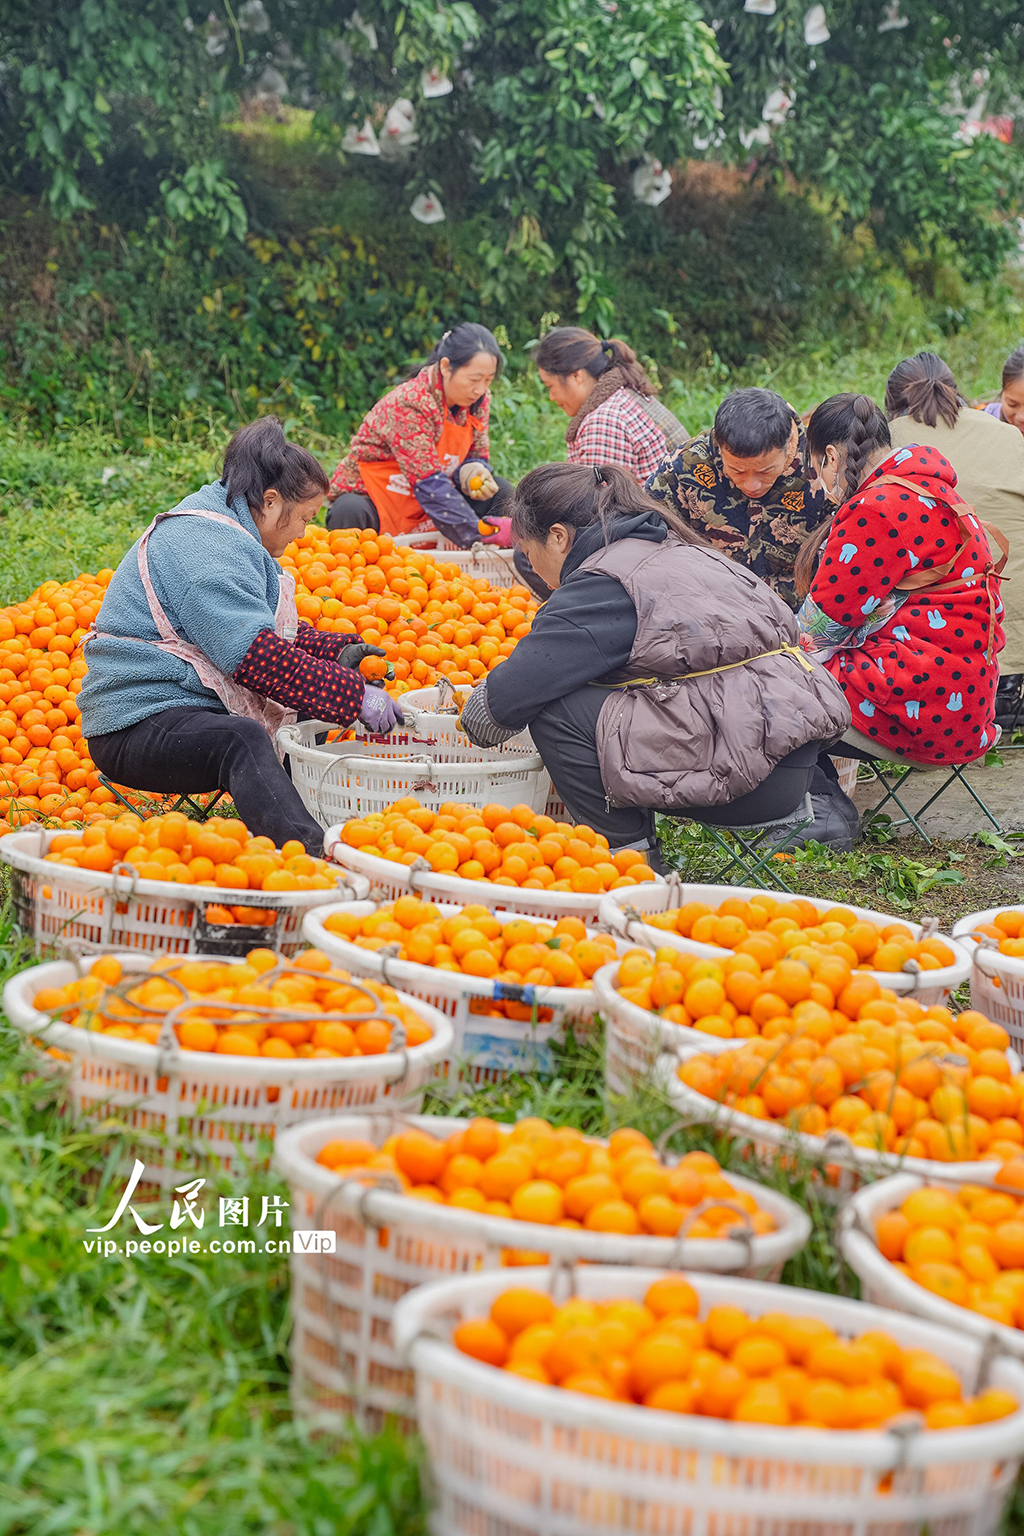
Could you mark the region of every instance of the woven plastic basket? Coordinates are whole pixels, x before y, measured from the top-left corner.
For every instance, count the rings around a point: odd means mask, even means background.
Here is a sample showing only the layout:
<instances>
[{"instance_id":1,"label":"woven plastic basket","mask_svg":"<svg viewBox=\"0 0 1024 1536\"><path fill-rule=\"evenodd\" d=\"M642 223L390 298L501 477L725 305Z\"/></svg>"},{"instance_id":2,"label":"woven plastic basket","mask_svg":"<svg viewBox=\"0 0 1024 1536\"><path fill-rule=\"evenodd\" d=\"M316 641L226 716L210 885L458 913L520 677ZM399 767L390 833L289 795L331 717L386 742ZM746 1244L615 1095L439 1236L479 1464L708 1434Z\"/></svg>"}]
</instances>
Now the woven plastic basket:
<instances>
[{"instance_id":1,"label":"woven plastic basket","mask_svg":"<svg viewBox=\"0 0 1024 1536\"><path fill-rule=\"evenodd\" d=\"M460 748L471 748L475 754L484 750L475 748L458 724L457 701L468 689L456 690L449 685L440 684L434 687L411 690L400 697L399 703L412 733L410 740L416 745L438 746L442 748L452 741ZM528 756L536 752L529 730L524 730L491 750L501 756ZM454 701L450 707L445 707L448 700Z\"/></svg>"},{"instance_id":2,"label":"woven plastic basket","mask_svg":"<svg viewBox=\"0 0 1024 1536\"><path fill-rule=\"evenodd\" d=\"M728 958L732 951L695 941L672 932L650 927L630 913L630 908L641 914L666 911L692 901L701 901L715 907L731 896L746 900L766 893L753 888L714 885L686 884L671 878L655 893L646 892L643 905L633 900L633 891L629 889L609 892L603 900L600 913L601 925L638 943L677 948L705 958ZM903 973L869 972L884 986L901 995L912 995L925 1007L945 1003L971 972L970 955L955 940L942 935L942 941L955 953L955 964L933 971L923 971L911 960ZM891 914L850 906L857 917L879 924L902 923L919 939L926 926ZM800 896L822 912L836 905L834 900Z\"/></svg>"},{"instance_id":3,"label":"woven plastic basket","mask_svg":"<svg viewBox=\"0 0 1024 1536\"><path fill-rule=\"evenodd\" d=\"M1024 1359L1024 1331L1003 1324L945 1300L921 1286L883 1257L874 1240L875 1224L881 1215L900 1206L913 1192L930 1182L912 1173L900 1173L865 1186L848 1200L839 1214L837 1239L843 1256L859 1278L864 1299L889 1308L923 1318L942 1327L966 1333L1003 1351ZM993 1176L971 1182L994 1185Z\"/></svg>"},{"instance_id":4,"label":"woven plastic basket","mask_svg":"<svg viewBox=\"0 0 1024 1536\"><path fill-rule=\"evenodd\" d=\"M605 1081L607 1089L614 1094L627 1094L640 1083L650 1081L664 1052L674 1055L682 1048L697 1049L713 1055L738 1048L746 1042L742 1039L722 1039L672 1022L623 998L616 988L619 966L617 962L602 967L593 978L598 1010L605 1024ZM628 942L619 938L620 947Z\"/></svg>"},{"instance_id":5,"label":"woven plastic basket","mask_svg":"<svg viewBox=\"0 0 1024 1536\"><path fill-rule=\"evenodd\" d=\"M792 1130L780 1122L759 1120L695 1092L679 1079L675 1070L680 1062L698 1053L686 1048L670 1059L667 1054L658 1059L657 1073L666 1095L684 1123L712 1125L720 1132L750 1144L758 1157L770 1166L783 1157L830 1171L830 1179L840 1193L847 1193L864 1181L900 1171L914 1172L930 1182L943 1183L983 1182L997 1171L1000 1164L993 1160L970 1162L940 1162L857 1146L839 1134L817 1137Z\"/></svg>"},{"instance_id":6,"label":"woven plastic basket","mask_svg":"<svg viewBox=\"0 0 1024 1536\"><path fill-rule=\"evenodd\" d=\"M749 1424L662 1412L533 1383L463 1356L449 1342L452 1327L463 1318L485 1315L508 1281L494 1274L445 1280L408 1295L395 1312L395 1339L415 1371L417 1409L436 1494L430 1528L435 1536L498 1536L778 1536L988 1536L994 1536L1012 1490L1024 1444L1024 1412L972 1429L926 1432L909 1416L887 1430L846 1432ZM977 1340L896 1313L821 1293L730 1278L690 1275L704 1314L715 1304L733 1304L754 1315L775 1311L819 1317L844 1337L880 1328L905 1348L929 1349L954 1367L969 1393L988 1383L1022 1398L1024 1367L1006 1355L989 1360ZM585 1298L642 1297L658 1271L591 1267L575 1271L576 1293ZM560 1286L557 1270L518 1271L516 1281L545 1291Z\"/></svg>"},{"instance_id":7,"label":"woven plastic basket","mask_svg":"<svg viewBox=\"0 0 1024 1536\"><path fill-rule=\"evenodd\" d=\"M338 1118L283 1134L276 1143L273 1165L290 1184L292 1229L336 1232L335 1254L293 1254L292 1394L296 1409L325 1427L339 1428L353 1412L373 1428L390 1412L410 1414L413 1378L395 1351L390 1327L395 1302L412 1288L440 1276L501 1267L504 1250L539 1250L561 1263L648 1264L777 1276L787 1258L805 1246L811 1225L804 1211L780 1194L730 1174L738 1190L749 1192L776 1220L778 1231L761 1236L689 1240L605 1234L532 1224L409 1199L399 1193L346 1179L316 1162L318 1150L337 1137L383 1142L396 1128L395 1117L383 1115ZM426 1116L408 1122L435 1134L454 1132L469 1122ZM506 1271L506 1284L518 1283L519 1269ZM747 1233L740 1214L736 1230Z\"/></svg>"},{"instance_id":8,"label":"woven plastic basket","mask_svg":"<svg viewBox=\"0 0 1024 1536\"><path fill-rule=\"evenodd\" d=\"M455 544L435 530L427 530L423 532L396 536L394 542L396 546L418 548L433 553L437 563L457 566L461 573L471 579L482 577L498 589L524 584L513 563L513 550L484 544L479 542L466 549Z\"/></svg>"},{"instance_id":9,"label":"woven plastic basket","mask_svg":"<svg viewBox=\"0 0 1024 1536\"><path fill-rule=\"evenodd\" d=\"M168 1188L180 1181L181 1172L202 1157L213 1156L224 1168L244 1168L267 1157L267 1140L285 1126L395 1099L408 1109L419 1109L424 1087L450 1054L453 1032L448 1018L421 1000L401 997L432 1028L432 1038L422 1045L364 1057L281 1060L182 1050L170 1028L167 1046L149 1045L57 1022L35 1009L33 999L41 989L67 985L81 973L71 961L42 963L13 977L3 989L3 1007L11 1023L47 1051L52 1048L66 1061L74 1116L90 1122L112 1119L134 1131L123 1155L140 1157L147 1165L147 1178ZM152 958L134 951L119 954L125 973L148 974Z\"/></svg>"},{"instance_id":10,"label":"woven plastic basket","mask_svg":"<svg viewBox=\"0 0 1024 1536\"><path fill-rule=\"evenodd\" d=\"M88 953L130 948L149 953L240 955L255 947L269 947L291 957L301 945L301 921L305 911L343 895L358 899L368 895L368 882L339 869L337 890L286 892L239 891L139 879L131 866L121 865L111 873L100 873L47 862L43 856L59 830L30 827L0 839L0 860L12 868L12 893L19 927L34 938L37 954L45 947ZM208 906L213 905L259 908L274 914L274 924L258 927L210 924L205 916Z\"/></svg>"},{"instance_id":11,"label":"woven plastic basket","mask_svg":"<svg viewBox=\"0 0 1024 1536\"><path fill-rule=\"evenodd\" d=\"M574 916L592 926L597 926L601 896L499 885L487 880L471 881L458 876L435 873L425 860L419 859L411 866L402 865L338 841L331 854L343 867L366 877L370 884L370 897L390 900L404 894L414 893L432 901L445 901L460 905L484 904L497 913L519 914L554 922L563 917ZM629 889L629 893L649 891L662 881L659 875L655 880ZM343 825L328 829L326 840L329 844L341 839Z\"/></svg>"},{"instance_id":12,"label":"woven plastic basket","mask_svg":"<svg viewBox=\"0 0 1024 1536\"><path fill-rule=\"evenodd\" d=\"M953 934L971 957L971 1005L1007 1029L1015 1048L1024 1053L1024 960L1001 954L995 941L986 935L974 936L979 924L990 924L999 911L1014 910L1024 913L1024 906L1003 905L965 916L954 925Z\"/></svg>"},{"instance_id":13,"label":"woven plastic basket","mask_svg":"<svg viewBox=\"0 0 1024 1536\"><path fill-rule=\"evenodd\" d=\"M463 801L480 805L493 802L511 806L525 802L538 812L546 805L551 783L537 752L517 756L471 745L452 716L447 721L450 740L417 741L413 729L398 729L393 738L343 740L316 745L316 737L327 729L322 722L308 721L281 728L276 738L281 757L289 760L292 779L307 809L325 829L351 818L385 810L393 802L411 793L428 809L437 810L445 801Z\"/></svg>"},{"instance_id":14,"label":"woven plastic basket","mask_svg":"<svg viewBox=\"0 0 1024 1536\"><path fill-rule=\"evenodd\" d=\"M587 1025L598 1008L594 990L513 985L419 964L362 948L325 928L326 919L337 911L363 917L377 909L374 902L346 902L319 909L304 931L307 941L354 975L373 976L425 1000L449 1016L455 1032L450 1060L475 1082L494 1082L514 1073L553 1073L555 1063L549 1041L562 1037L566 1024ZM496 1001L515 1003L531 1009L534 1017L521 1020L488 1016L487 1005ZM456 916L463 907L441 903L443 917ZM538 1016L542 1010L555 1016L543 1019ZM484 1011L474 1011L473 1004L483 1007Z\"/></svg>"}]
</instances>

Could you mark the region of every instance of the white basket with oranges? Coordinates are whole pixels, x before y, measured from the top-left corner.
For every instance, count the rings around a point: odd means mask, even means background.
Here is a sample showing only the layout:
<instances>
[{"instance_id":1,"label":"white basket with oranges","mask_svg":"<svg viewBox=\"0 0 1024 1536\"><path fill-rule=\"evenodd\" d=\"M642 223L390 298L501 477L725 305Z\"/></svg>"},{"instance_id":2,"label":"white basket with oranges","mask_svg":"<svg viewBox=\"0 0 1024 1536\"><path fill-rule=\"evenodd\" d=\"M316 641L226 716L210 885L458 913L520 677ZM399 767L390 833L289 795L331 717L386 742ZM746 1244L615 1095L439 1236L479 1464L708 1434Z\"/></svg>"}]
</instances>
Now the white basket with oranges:
<instances>
[{"instance_id":1,"label":"white basket with oranges","mask_svg":"<svg viewBox=\"0 0 1024 1536\"><path fill-rule=\"evenodd\" d=\"M555 1064L550 1042L563 1036L567 1024L587 1026L598 1005L591 978L616 953L617 941L610 935L587 930L579 918L564 918L553 924L507 913L497 916L484 905L435 904L407 894L390 903L346 902L310 912L304 931L307 941L355 974L380 977L427 1001L451 1017L455 1033L452 1060L475 1081L493 1081L516 1072L552 1073Z\"/></svg>"},{"instance_id":2,"label":"white basket with oranges","mask_svg":"<svg viewBox=\"0 0 1024 1536\"><path fill-rule=\"evenodd\" d=\"M413 1287L452 1272L553 1262L680 1265L688 1269L776 1276L787 1258L805 1245L811 1227L806 1214L784 1196L722 1169L706 1152L664 1162L640 1132L619 1130L606 1143L531 1117L509 1127L484 1118L472 1121L380 1115L340 1117L284 1133L275 1144L275 1166L290 1184L293 1230L334 1231L335 1253L292 1253L295 1328L292 1341L293 1397L297 1410L338 1428L352 1411L376 1427L389 1412L410 1413L412 1381L390 1338L395 1302Z\"/></svg>"},{"instance_id":3,"label":"white basket with oranges","mask_svg":"<svg viewBox=\"0 0 1024 1536\"><path fill-rule=\"evenodd\" d=\"M84 831L25 828L0 840L0 859L12 869L12 893L20 927L34 938L37 952L47 945L84 953L129 948L152 953L241 953L260 944L292 956L301 943L301 919L312 906L344 896L362 898L368 894L368 881L323 860L313 860L298 843L277 851L269 838L250 838L245 825L235 819L198 823L176 813L144 820L126 813L112 821L94 820Z\"/></svg>"},{"instance_id":4,"label":"white basket with oranges","mask_svg":"<svg viewBox=\"0 0 1024 1536\"><path fill-rule=\"evenodd\" d=\"M245 1167L266 1156L268 1142L281 1127L395 1098L404 1106L418 1109L425 1085L450 1055L453 1031L447 1018L428 1004L377 982L356 981L332 969L328 958L306 950L294 963L262 949L243 959L154 956L132 951L102 956L80 966L66 960L37 965L11 978L2 992L7 1018L52 1062L66 1063L74 1111L82 1120L119 1123L131 1133L127 1140L161 1185L174 1185L188 1161L214 1156L224 1167Z\"/></svg>"},{"instance_id":5,"label":"white basket with oranges","mask_svg":"<svg viewBox=\"0 0 1024 1536\"><path fill-rule=\"evenodd\" d=\"M455 566L461 573L472 578L483 577L495 588L510 587L519 583L521 579L513 563L513 550L476 542L467 549L454 543L435 530L425 530L421 532L395 536L394 543L397 548L409 547L442 552L440 556L445 564Z\"/></svg>"},{"instance_id":6,"label":"white basket with oranges","mask_svg":"<svg viewBox=\"0 0 1024 1536\"><path fill-rule=\"evenodd\" d=\"M1011 1161L995 1172L957 1186L934 1186L917 1174L900 1173L865 1186L844 1205L838 1222L838 1241L844 1258L860 1279L864 1298L976 1337L1018 1357L1024 1357L1024 1158Z\"/></svg>"},{"instance_id":7,"label":"white basket with oranges","mask_svg":"<svg viewBox=\"0 0 1024 1536\"><path fill-rule=\"evenodd\" d=\"M971 989L971 1004L1005 1026L1018 1049L1024 1050L1024 905L989 909L969 914L954 924L953 935L965 948L972 958Z\"/></svg>"},{"instance_id":8,"label":"white basket with oranges","mask_svg":"<svg viewBox=\"0 0 1024 1536\"><path fill-rule=\"evenodd\" d=\"M671 878L662 889L646 893L642 908L631 901L629 891L611 891L601 904L600 920L604 926L637 942L681 948L702 957L724 959L733 954L749 954L764 970L781 958L794 955L813 968L829 955L845 958L852 970L866 970L898 994L912 994L923 1004L943 1003L970 974L970 956L956 940L935 934L933 923L918 924L884 913L804 896L781 896L756 889L714 885L685 885Z\"/></svg>"}]
</instances>

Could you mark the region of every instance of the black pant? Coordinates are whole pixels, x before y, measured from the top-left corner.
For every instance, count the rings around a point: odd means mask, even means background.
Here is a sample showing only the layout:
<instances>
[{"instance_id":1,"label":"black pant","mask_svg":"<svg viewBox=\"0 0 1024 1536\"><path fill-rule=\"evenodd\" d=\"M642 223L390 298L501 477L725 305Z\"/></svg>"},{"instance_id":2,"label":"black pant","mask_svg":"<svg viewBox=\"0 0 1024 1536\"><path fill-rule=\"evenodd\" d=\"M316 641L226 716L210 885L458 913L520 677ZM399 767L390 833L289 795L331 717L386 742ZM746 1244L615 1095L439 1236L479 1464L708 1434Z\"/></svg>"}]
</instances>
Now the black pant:
<instances>
[{"instance_id":1,"label":"black pant","mask_svg":"<svg viewBox=\"0 0 1024 1536\"><path fill-rule=\"evenodd\" d=\"M344 492L334 500L328 508L326 519L326 527L331 531L347 528L380 531L379 515L370 497L364 493ZM480 518L508 516L507 504L514 488L510 482L502 476L494 475L499 490L489 501L467 502L470 507L479 512Z\"/></svg>"},{"instance_id":2,"label":"black pant","mask_svg":"<svg viewBox=\"0 0 1024 1536\"><path fill-rule=\"evenodd\" d=\"M229 792L242 819L252 834L271 837L278 848L289 839L298 839L312 856L322 855L324 832L309 814L276 754L271 737L261 723L217 708L182 707L163 711L126 729L89 739L90 753L98 769L113 782L150 793L201 793L223 788Z\"/></svg>"},{"instance_id":3,"label":"black pant","mask_svg":"<svg viewBox=\"0 0 1024 1536\"><path fill-rule=\"evenodd\" d=\"M631 807L608 807L596 744L597 720L608 693L600 687L586 686L548 705L530 724L530 733L569 815L578 823L585 823L607 836L613 849L645 840L654 844L654 811ZM677 814L691 820L722 827L759 825L786 817L797 810L812 782L820 744L814 742L796 750L776 766L758 787L727 805L682 808Z\"/></svg>"}]
</instances>

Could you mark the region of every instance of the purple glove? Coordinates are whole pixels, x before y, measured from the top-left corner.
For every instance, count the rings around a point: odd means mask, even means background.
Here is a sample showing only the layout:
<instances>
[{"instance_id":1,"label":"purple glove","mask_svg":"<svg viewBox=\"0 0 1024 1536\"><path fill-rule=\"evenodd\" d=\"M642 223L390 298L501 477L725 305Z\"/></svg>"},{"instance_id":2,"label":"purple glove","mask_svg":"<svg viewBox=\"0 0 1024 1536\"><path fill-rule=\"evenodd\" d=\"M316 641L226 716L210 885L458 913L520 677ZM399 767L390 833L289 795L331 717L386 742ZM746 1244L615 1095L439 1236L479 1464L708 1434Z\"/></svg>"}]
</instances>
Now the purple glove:
<instances>
[{"instance_id":1,"label":"purple glove","mask_svg":"<svg viewBox=\"0 0 1024 1536\"><path fill-rule=\"evenodd\" d=\"M507 517L488 517L485 513L481 520L490 523L495 529L494 534L485 537L480 541L485 544L509 549L512 545L511 531L511 519Z\"/></svg>"},{"instance_id":2,"label":"purple glove","mask_svg":"<svg viewBox=\"0 0 1024 1536\"><path fill-rule=\"evenodd\" d=\"M397 724L404 724L404 716L396 701L389 696L382 688L374 685L367 685L359 718L375 734L383 734L389 731Z\"/></svg>"}]
</instances>

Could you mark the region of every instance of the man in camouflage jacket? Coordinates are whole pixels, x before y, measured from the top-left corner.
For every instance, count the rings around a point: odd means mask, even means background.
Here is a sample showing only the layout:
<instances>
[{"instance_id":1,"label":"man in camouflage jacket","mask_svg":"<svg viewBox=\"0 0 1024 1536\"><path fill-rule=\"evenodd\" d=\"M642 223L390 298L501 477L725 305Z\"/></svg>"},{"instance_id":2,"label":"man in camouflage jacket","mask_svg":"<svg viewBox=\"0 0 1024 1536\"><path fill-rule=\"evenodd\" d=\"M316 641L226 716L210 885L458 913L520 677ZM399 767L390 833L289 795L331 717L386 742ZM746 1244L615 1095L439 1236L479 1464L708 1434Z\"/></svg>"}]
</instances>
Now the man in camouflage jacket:
<instances>
[{"instance_id":1,"label":"man in camouflage jacket","mask_svg":"<svg viewBox=\"0 0 1024 1536\"><path fill-rule=\"evenodd\" d=\"M648 479L647 490L655 499L669 502L710 545L761 577L795 610L801 605L793 581L793 564L804 540L828 515L828 504L821 489L813 489L804 469L804 432L791 406L774 391L752 388L733 392L721 403L712 429L701 433L665 459Z\"/></svg>"}]
</instances>

